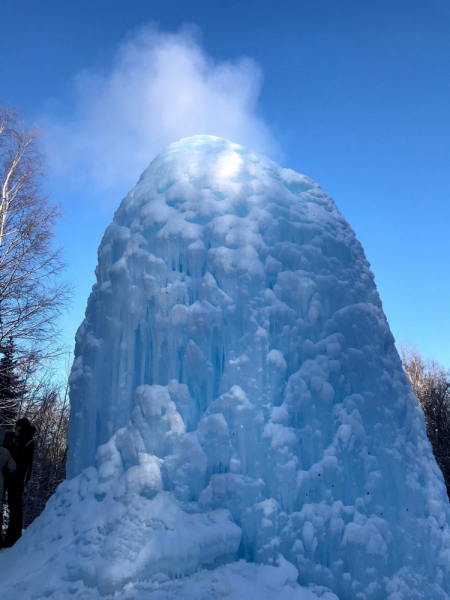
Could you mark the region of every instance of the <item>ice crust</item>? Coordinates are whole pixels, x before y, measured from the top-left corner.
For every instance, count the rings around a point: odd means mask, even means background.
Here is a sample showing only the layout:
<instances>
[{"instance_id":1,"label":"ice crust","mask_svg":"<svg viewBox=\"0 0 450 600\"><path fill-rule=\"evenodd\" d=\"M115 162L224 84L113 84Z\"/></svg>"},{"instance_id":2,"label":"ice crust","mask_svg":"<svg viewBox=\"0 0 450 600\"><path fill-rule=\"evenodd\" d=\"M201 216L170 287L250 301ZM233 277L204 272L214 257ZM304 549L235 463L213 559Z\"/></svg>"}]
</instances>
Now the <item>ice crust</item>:
<instances>
[{"instance_id":1,"label":"ice crust","mask_svg":"<svg viewBox=\"0 0 450 600\"><path fill-rule=\"evenodd\" d=\"M333 201L313 181L226 140L199 135L174 144L154 160L122 202L100 245L97 275L84 320L77 333L75 359L71 375L68 480L60 486L43 513L13 549L0 555L0 571L7 574L0 597L92 599L113 594L120 600L205 598L304 600L441 600L450 598L450 512L444 484L427 439L422 412L406 380L363 249Z\"/></svg>"}]
</instances>

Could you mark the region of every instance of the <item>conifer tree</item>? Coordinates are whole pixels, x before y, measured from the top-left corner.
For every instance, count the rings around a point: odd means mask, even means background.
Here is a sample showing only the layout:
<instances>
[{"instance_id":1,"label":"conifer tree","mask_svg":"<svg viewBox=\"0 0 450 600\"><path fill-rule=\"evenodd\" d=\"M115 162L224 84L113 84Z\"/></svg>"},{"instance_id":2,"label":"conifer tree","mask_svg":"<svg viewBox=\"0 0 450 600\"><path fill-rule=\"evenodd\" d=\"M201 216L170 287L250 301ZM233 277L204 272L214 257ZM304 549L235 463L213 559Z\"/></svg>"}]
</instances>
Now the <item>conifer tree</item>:
<instances>
[{"instance_id":1,"label":"conifer tree","mask_svg":"<svg viewBox=\"0 0 450 600\"><path fill-rule=\"evenodd\" d=\"M0 424L4 426L10 426L14 424L18 417L25 390L25 384L20 374L18 364L15 345L12 337L9 337L6 343L0 346L0 351L3 355L0 361Z\"/></svg>"}]
</instances>

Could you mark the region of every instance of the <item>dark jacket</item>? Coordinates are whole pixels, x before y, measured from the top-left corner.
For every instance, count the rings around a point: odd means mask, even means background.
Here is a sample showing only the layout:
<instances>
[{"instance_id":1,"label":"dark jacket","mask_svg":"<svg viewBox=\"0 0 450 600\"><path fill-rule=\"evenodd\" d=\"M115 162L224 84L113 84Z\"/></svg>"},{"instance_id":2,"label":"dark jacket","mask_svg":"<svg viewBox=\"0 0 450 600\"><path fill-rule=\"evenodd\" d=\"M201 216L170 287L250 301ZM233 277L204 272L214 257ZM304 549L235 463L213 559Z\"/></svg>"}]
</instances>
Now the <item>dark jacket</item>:
<instances>
[{"instance_id":1,"label":"dark jacket","mask_svg":"<svg viewBox=\"0 0 450 600\"><path fill-rule=\"evenodd\" d=\"M16 438L14 432L6 432L4 445L10 452L16 464L16 469L14 473L8 477L8 481L15 483L19 483L23 484L28 482L31 476L34 454L35 445L32 436L36 430L33 426L31 431L27 430L22 430Z\"/></svg>"},{"instance_id":2,"label":"dark jacket","mask_svg":"<svg viewBox=\"0 0 450 600\"><path fill-rule=\"evenodd\" d=\"M0 511L1 509L3 496L4 486L4 476L10 476L15 471L16 467L15 463L10 453L7 449L2 447L6 432L0 426Z\"/></svg>"}]
</instances>

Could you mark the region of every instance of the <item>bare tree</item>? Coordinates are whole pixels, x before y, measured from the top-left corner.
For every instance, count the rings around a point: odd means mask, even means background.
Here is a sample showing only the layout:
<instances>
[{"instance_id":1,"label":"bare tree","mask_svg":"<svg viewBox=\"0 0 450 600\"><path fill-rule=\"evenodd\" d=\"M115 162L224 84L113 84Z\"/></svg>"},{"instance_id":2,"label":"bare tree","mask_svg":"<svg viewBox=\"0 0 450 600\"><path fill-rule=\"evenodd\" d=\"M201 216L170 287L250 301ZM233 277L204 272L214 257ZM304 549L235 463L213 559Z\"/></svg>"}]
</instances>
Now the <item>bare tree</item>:
<instances>
[{"instance_id":1,"label":"bare tree","mask_svg":"<svg viewBox=\"0 0 450 600\"><path fill-rule=\"evenodd\" d=\"M24 500L24 528L28 527L42 512L48 500L53 494L58 486L65 478L65 471L67 455L67 438L69 415L68 382L68 363L65 375L60 380L56 378L52 369L40 370L39 377L34 378L33 386L30 390L21 408L21 417L27 417L37 429L34 437L35 445L35 451L31 478L25 487ZM8 503L4 502L3 507L3 534L7 530L9 519Z\"/></svg>"},{"instance_id":2,"label":"bare tree","mask_svg":"<svg viewBox=\"0 0 450 600\"><path fill-rule=\"evenodd\" d=\"M450 372L445 370L443 366L435 361L424 360L416 348L411 346L405 347L400 347L402 361L405 372L413 390L424 412L427 434L432 446L434 455L444 477L450 499Z\"/></svg>"},{"instance_id":3,"label":"bare tree","mask_svg":"<svg viewBox=\"0 0 450 600\"><path fill-rule=\"evenodd\" d=\"M18 368L28 374L46 359L57 354L57 320L67 303L70 293L70 286L60 278L64 265L61 250L54 247L55 225L61 214L59 207L41 190L41 155L36 144L36 131L27 129L19 119L16 109L0 108L0 352L9 340L14 340Z\"/></svg>"},{"instance_id":4,"label":"bare tree","mask_svg":"<svg viewBox=\"0 0 450 600\"><path fill-rule=\"evenodd\" d=\"M30 480L27 485L24 500L24 527L30 525L33 520L42 513L46 503L53 494L60 483L65 479L67 452L67 439L69 415L68 383L64 390L50 380L42 387L32 403L27 406L24 413L36 427L35 441L36 447L33 470Z\"/></svg>"}]
</instances>

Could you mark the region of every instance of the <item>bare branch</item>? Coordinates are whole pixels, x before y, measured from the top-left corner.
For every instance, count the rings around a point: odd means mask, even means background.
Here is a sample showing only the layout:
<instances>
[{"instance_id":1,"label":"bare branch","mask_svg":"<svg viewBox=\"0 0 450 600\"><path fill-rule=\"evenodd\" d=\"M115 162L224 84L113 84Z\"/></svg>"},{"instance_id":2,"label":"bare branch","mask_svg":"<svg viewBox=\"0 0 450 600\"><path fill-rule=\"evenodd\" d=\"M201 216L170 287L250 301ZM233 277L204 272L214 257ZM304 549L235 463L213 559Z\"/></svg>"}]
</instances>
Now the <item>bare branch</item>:
<instances>
[{"instance_id":1,"label":"bare branch","mask_svg":"<svg viewBox=\"0 0 450 600\"><path fill-rule=\"evenodd\" d=\"M450 497L450 372L434 360L424 360L416 348L412 346L399 346L404 369L413 391L424 413L428 437L431 443L436 460L441 469L447 486L447 490Z\"/></svg>"},{"instance_id":2,"label":"bare branch","mask_svg":"<svg viewBox=\"0 0 450 600\"><path fill-rule=\"evenodd\" d=\"M17 110L0 107L0 348L12 335L20 356L26 362L31 356L35 364L54 351L57 329L56 325L59 315L67 306L71 290L67 283L61 283L59 279L65 266L60 249L54 249L55 225L61 214L60 208L42 192L39 183L41 175L41 156L36 145L37 131L26 129L19 120Z\"/></svg>"}]
</instances>

